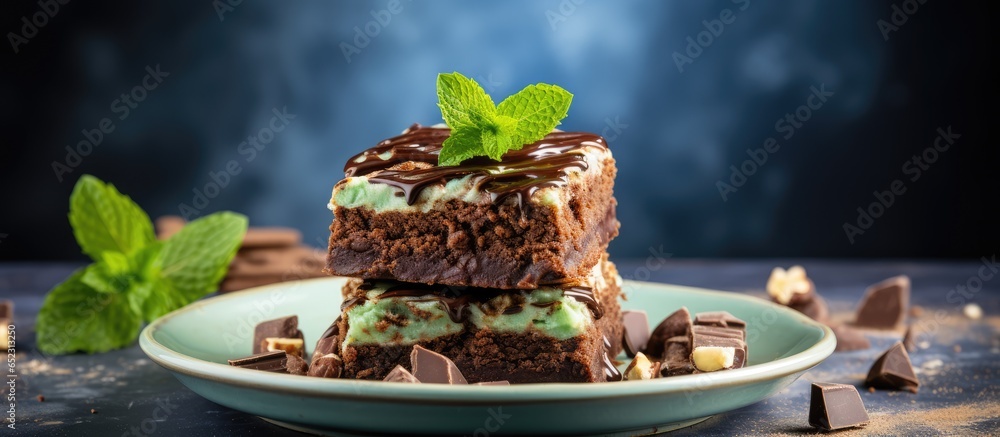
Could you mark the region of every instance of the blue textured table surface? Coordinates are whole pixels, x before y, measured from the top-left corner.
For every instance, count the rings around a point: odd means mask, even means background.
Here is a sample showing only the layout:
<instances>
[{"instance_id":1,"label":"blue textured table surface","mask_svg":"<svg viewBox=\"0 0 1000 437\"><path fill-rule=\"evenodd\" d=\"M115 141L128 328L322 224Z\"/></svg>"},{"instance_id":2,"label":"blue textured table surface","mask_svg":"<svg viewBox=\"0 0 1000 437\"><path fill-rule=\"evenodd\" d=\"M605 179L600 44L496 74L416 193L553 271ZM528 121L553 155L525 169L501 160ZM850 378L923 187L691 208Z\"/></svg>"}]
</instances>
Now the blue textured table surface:
<instances>
[{"instance_id":1,"label":"blue textured table surface","mask_svg":"<svg viewBox=\"0 0 1000 437\"><path fill-rule=\"evenodd\" d=\"M1000 276L994 281L991 261L946 262L777 260L731 261L671 260L664 264L639 260L619 260L619 269L625 279L642 279L764 296L763 287L773 266L804 265L820 293L830 303L833 320L849 320L853 309L868 284L902 273L911 276L913 288L912 304L919 307L910 318L919 333L920 350L910 354L922 384L918 394L859 390L873 421L864 429L840 433L945 435L996 434L1000 426ZM106 354L43 357L34 349L34 320L46 291L67 276L75 266L55 264L0 264L0 297L15 301L16 351L16 420L13 435L81 436L98 435L226 435L302 435L208 401L185 388L166 371L149 361L136 345ZM903 334L899 332L867 333L874 346L868 350L834 354L787 389L768 400L717 416L693 427L679 431L678 435L745 435L814 433L807 423L810 381L850 383L859 387L872 361ZM983 308L984 318L974 321L963 315L963 307L970 302Z\"/></svg>"}]
</instances>

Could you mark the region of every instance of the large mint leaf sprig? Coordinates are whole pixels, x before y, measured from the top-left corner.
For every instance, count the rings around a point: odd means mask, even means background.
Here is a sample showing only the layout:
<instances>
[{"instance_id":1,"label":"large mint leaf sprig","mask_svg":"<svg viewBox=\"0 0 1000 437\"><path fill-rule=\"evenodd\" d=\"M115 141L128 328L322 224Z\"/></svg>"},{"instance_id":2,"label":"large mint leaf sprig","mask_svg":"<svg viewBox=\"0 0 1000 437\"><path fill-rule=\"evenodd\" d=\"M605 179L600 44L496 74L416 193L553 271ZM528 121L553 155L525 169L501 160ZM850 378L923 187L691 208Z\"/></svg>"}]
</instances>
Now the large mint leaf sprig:
<instances>
[{"instance_id":1,"label":"large mint leaf sprig","mask_svg":"<svg viewBox=\"0 0 1000 437\"><path fill-rule=\"evenodd\" d=\"M459 165L464 160L478 156L485 156L498 161L507 151L520 149L525 145L539 140L554 129L567 114L573 95L561 87L543 83L530 85L496 105L480 85L473 80L456 72L439 74L437 80L437 91L442 117L451 130L450 136L445 140L439 155L439 166Z\"/></svg>"},{"instance_id":2,"label":"large mint leaf sprig","mask_svg":"<svg viewBox=\"0 0 1000 437\"><path fill-rule=\"evenodd\" d=\"M248 224L246 216L229 212L215 213L192 222L166 241L156 240L150 218L139 206L113 186L85 174L77 183L71 196L69 218L75 237L83 252L91 257L94 263L77 271L49 292L40 311L36 326L38 347L46 354L64 354L80 351L89 353L102 352L127 346L135 340L142 325L214 291L240 246Z\"/></svg>"}]
</instances>

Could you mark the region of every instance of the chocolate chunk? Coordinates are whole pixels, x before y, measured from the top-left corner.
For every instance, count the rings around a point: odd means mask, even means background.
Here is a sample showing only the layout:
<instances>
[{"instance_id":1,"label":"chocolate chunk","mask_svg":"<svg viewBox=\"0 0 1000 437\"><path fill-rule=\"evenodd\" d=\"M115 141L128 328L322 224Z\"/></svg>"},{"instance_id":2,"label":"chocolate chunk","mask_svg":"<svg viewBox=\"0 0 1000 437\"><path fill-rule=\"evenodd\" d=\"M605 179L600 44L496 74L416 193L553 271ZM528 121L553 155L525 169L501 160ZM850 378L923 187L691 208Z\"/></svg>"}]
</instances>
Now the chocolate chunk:
<instances>
[{"instance_id":1,"label":"chocolate chunk","mask_svg":"<svg viewBox=\"0 0 1000 437\"><path fill-rule=\"evenodd\" d=\"M289 355L282 351L257 354L247 357L228 361L231 366L249 369L281 373L287 373L287 356Z\"/></svg>"},{"instance_id":2,"label":"chocolate chunk","mask_svg":"<svg viewBox=\"0 0 1000 437\"><path fill-rule=\"evenodd\" d=\"M865 385L879 389L904 390L916 393L919 386L919 382L907 353L902 343L897 342L875 361L866 378Z\"/></svg>"},{"instance_id":3,"label":"chocolate chunk","mask_svg":"<svg viewBox=\"0 0 1000 437\"><path fill-rule=\"evenodd\" d=\"M691 347L690 361L696 370L706 372L744 367L747 355L746 335L745 331L746 323L725 311L698 313L694 319L693 325L690 329Z\"/></svg>"},{"instance_id":4,"label":"chocolate chunk","mask_svg":"<svg viewBox=\"0 0 1000 437\"><path fill-rule=\"evenodd\" d=\"M693 335L691 355L691 361L696 369L704 372L740 368L745 365L747 354L747 347L744 341L728 337L721 337L697 333Z\"/></svg>"},{"instance_id":5,"label":"chocolate chunk","mask_svg":"<svg viewBox=\"0 0 1000 437\"><path fill-rule=\"evenodd\" d=\"M288 373L296 375L306 375L308 370L308 366L306 362L300 357L296 355L292 354L286 353L286 368Z\"/></svg>"},{"instance_id":6,"label":"chocolate chunk","mask_svg":"<svg viewBox=\"0 0 1000 437\"><path fill-rule=\"evenodd\" d=\"M9 335L8 326L13 323L13 313L14 305L12 301L4 299L5 300L0 300L0 333L2 337L6 342Z\"/></svg>"},{"instance_id":7,"label":"chocolate chunk","mask_svg":"<svg viewBox=\"0 0 1000 437\"><path fill-rule=\"evenodd\" d=\"M746 339L746 334L744 330L733 328L727 328L715 326L693 325L691 329L692 335L705 335L713 337L720 337L731 338L743 341Z\"/></svg>"},{"instance_id":8,"label":"chocolate chunk","mask_svg":"<svg viewBox=\"0 0 1000 437\"><path fill-rule=\"evenodd\" d=\"M472 384L473 385L486 386L509 386L511 382L504 380L500 380L502 381L492 381L480 382Z\"/></svg>"},{"instance_id":9,"label":"chocolate chunk","mask_svg":"<svg viewBox=\"0 0 1000 437\"><path fill-rule=\"evenodd\" d=\"M827 304L816 292L815 284L807 277L804 269L800 266L793 266L786 271L779 267L773 270L767 284L767 291L773 301L796 310L817 321L824 323L828 319L829 313Z\"/></svg>"},{"instance_id":10,"label":"chocolate chunk","mask_svg":"<svg viewBox=\"0 0 1000 437\"><path fill-rule=\"evenodd\" d=\"M908 310L910 291L910 281L907 276L903 275L888 279L868 287L864 297L858 306L856 314L855 325L861 327L881 329L892 329L902 323Z\"/></svg>"},{"instance_id":11,"label":"chocolate chunk","mask_svg":"<svg viewBox=\"0 0 1000 437\"><path fill-rule=\"evenodd\" d=\"M317 358L317 357L332 353L335 353L336 343L338 339L337 337L329 337L325 338L321 338L315 346L313 355L313 359Z\"/></svg>"},{"instance_id":12,"label":"chocolate chunk","mask_svg":"<svg viewBox=\"0 0 1000 437\"><path fill-rule=\"evenodd\" d=\"M812 301L816 294L813 282L808 278L804 269L800 266L796 265L789 268L787 271L780 267L774 268L767 281L766 288L769 295L774 301L783 305L790 306L802 305Z\"/></svg>"},{"instance_id":13,"label":"chocolate chunk","mask_svg":"<svg viewBox=\"0 0 1000 437\"><path fill-rule=\"evenodd\" d=\"M628 357L635 357L638 352L644 351L650 336L650 330L647 315L645 311L622 311L623 335L623 343L624 349Z\"/></svg>"},{"instance_id":14,"label":"chocolate chunk","mask_svg":"<svg viewBox=\"0 0 1000 437\"><path fill-rule=\"evenodd\" d=\"M304 357L304 340L301 338L290 338L268 337L263 340L263 352L282 351L301 358Z\"/></svg>"},{"instance_id":15,"label":"chocolate chunk","mask_svg":"<svg viewBox=\"0 0 1000 437\"><path fill-rule=\"evenodd\" d=\"M868 349L872 346L869 341L861 332L846 325L839 325L831 327L837 339L837 343L835 351L842 352Z\"/></svg>"},{"instance_id":16,"label":"chocolate chunk","mask_svg":"<svg viewBox=\"0 0 1000 437\"><path fill-rule=\"evenodd\" d=\"M746 328L746 323L742 320L737 318L727 311L716 311L712 312L705 312L696 314L693 323L694 325L713 326L725 328Z\"/></svg>"},{"instance_id":17,"label":"chocolate chunk","mask_svg":"<svg viewBox=\"0 0 1000 437\"><path fill-rule=\"evenodd\" d=\"M412 375L418 380L423 383L452 384L468 384L461 372L452 360L440 354L415 344L410 356L411 361Z\"/></svg>"},{"instance_id":18,"label":"chocolate chunk","mask_svg":"<svg viewBox=\"0 0 1000 437\"><path fill-rule=\"evenodd\" d=\"M863 426L869 422L869 418L859 394L854 386L850 385L830 383L812 383L809 419L809 424L827 431L851 427Z\"/></svg>"},{"instance_id":19,"label":"chocolate chunk","mask_svg":"<svg viewBox=\"0 0 1000 437\"><path fill-rule=\"evenodd\" d=\"M383 380L389 382L416 383L421 383L418 379L406 369L400 365L398 365L391 370Z\"/></svg>"},{"instance_id":20,"label":"chocolate chunk","mask_svg":"<svg viewBox=\"0 0 1000 437\"><path fill-rule=\"evenodd\" d=\"M331 338L335 338L339 336L341 316L338 316L326 330L320 335L320 339Z\"/></svg>"},{"instance_id":21,"label":"chocolate chunk","mask_svg":"<svg viewBox=\"0 0 1000 437\"><path fill-rule=\"evenodd\" d=\"M651 333L645 349L646 355L656 358L663 358L665 351L665 343L669 338L679 336L688 336L692 322L689 312L684 306L664 319Z\"/></svg>"},{"instance_id":22,"label":"chocolate chunk","mask_svg":"<svg viewBox=\"0 0 1000 437\"><path fill-rule=\"evenodd\" d=\"M308 371L308 376L328 378L339 378L342 372L343 366L343 361L337 354L329 353L313 359Z\"/></svg>"},{"instance_id":23,"label":"chocolate chunk","mask_svg":"<svg viewBox=\"0 0 1000 437\"><path fill-rule=\"evenodd\" d=\"M335 321L322 333L314 348L313 360L320 356L336 352L335 349L339 340L339 325L341 318L339 315Z\"/></svg>"},{"instance_id":24,"label":"chocolate chunk","mask_svg":"<svg viewBox=\"0 0 1000 437\"><path fill-rule=\"evenodd\" d=\"M902 342L904 346L908 352L914 352L917 350L916 339L916 334L914 334L912 325L909 325L903 337Z\"/></svg>"},{"instance_id":25,"label":"chocolate chunk","mask_svg":"<svg viewBox=\"0 0 1000 437\"><path fill-rule=\"evenodd\" d=\"M790 308L794 309L816 321L824 323L828 320L829 312L826 301L818 295L814 295L810 300L804 303L789 305Z\"/></svg>"},{"instance_id":26,"label":"chocolate chunk","mask_svg":"<svg viewBox=\"0 0 1000 437\"><path fill-rule=\"evenodd\" d=\"M624 380L646 380L659 378L661 369L661 362L657 361L651 361L645 355L639 351L627 367L624 373Z\"/></svg>"},{"instance_id":27,"label":"chocolate chunk","mask_svg":"<svg viewBox=\"0 0 1000 437\"><path fill-rule=\"evenodd\" d=\"M7 299L2 299L4 300L0 300L0 319L13 319L13 313L14 305L12 301Z\"/></svg>"},{"instance_id":28,"label":"chocolate chunk","mask_svg":"<svg viewBox=\"0 0 1000 437\"><path fill-rule=\"evenodd\" d=\"M674 376L694 373L695 369L690 359L691 352L690 345L690 338L687 336L676 336L666 340L664 347L665 350L660 370L661 376Z\"/></svg>"},{"instance_id":29,"label":"chocolate chunk","mask_svg":"<svg viewBox=\"0 0 1000 437\"><path fill-rule=\"evenodd\" d=\"M297 328L298 320L297 316L293 315L259 323L255 328L253 344L253 353L258 354L266 352L266 344L265 339L270 338L293 338L304 339L302 332Z\"/></svg>"}]
</instances>

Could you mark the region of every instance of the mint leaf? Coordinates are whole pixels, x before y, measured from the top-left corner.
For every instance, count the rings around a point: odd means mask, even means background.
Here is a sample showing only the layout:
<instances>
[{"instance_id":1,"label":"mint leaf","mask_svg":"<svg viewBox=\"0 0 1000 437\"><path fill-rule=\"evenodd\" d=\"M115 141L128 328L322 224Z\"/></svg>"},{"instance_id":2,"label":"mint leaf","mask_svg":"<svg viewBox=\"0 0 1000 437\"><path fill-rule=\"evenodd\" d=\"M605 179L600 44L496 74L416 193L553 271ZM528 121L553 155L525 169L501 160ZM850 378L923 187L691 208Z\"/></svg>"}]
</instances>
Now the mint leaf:
<instances>
[{"instance_id":1,"label":"mint leaf","mask_svg":"<svg viewBox=\"0 0 1000 437\"><path fill-rule=\"evenodd\" d=\"M71 197L69 218L78 242L83 250L96 262L76 272L47 295L36 322L38 348L49 355L77 352L102 352L126 346L135 340L143 320L150 321L187 304L214 290L240 245L247 228L246 216L228 212L216 213L192 222L166 242L156 241L148 215L130 199L94 177L85 174L78 182Z\"/></svg>"},{"instance_id":2,"label":"mint leaf","mask_svg":"<svg viewBox=\"0 0 1000 437\"><path fill-rule=\"evenodd\" d=\"M137 338L141 322L140 317L132 311L124 295L119 293L100 293L82 282L83 270L77 270L70 278L55 287L47 296L38 315L36 324L37 344L40 350L47 354L62 354L80 351L89 353L104 352L129 345Z\"/></svg>"},{"instance_id":3,"label":"mint leaf","mask_svg":"<svg viewBox=\"0 0 1000 437\"><path fill-rule=\"evenodd\" d=\"M480 145L482 133L478 128L472 127L464 127L462 128L452 129L450 136L446 138L439 153L439 165L444 166L458 165L463 161L473 157L480 153Z\"/></svg>"},{"instance_id":4,"label":"mint leaf","mask_svg":"<svg viewBox=\"0 0 1000 437\"><path fill-rule=\"evenodd\" d=\"M69 217L76 239L82 250L94 260L99 260L103 251L114 251L129 254L155 240L152 224L147 214L127 196L120 193L113 185L105 183L90 175L84 175L78 181L71 196Z\"/></svg>"},{"instance_id":5,"label":"mint leaf","mask_svg":"<svg viewBox=\"0 0 1000 437\"><path fill-rule=\"evenodd\" d=\"M194 221L188 224L164 243L160 261L160 274L181 297L180 301L186 304L216 290L218 283L224 276L247 230L248 220L244 215L228 212L218 212Z\"/></svg>"},{"instance_id":6,"label":"mint leaf","mask_svg":"<svg viewBox=\"0 0 1000 437\"><path fill-rule=\"evenodd\" d=\"M119 252L106 251L101 253L98 261L85 268L80 280L85 284L95 290L104 293L119 293L126 292L135 278L132 270L132 264L127 256Z\"/></svg>"},{"instance_id":7,"label":"mint leaf","mask_svg":"<svg viewBox=\"0 0 1000 437\"><path fill-rule=\"evenodd\" d=\"M437 78L437 93L439 101L438 105L442 112L443 119L452 128L477 126L492 119L495 112L495 105L491 98L479 84L457 72L446 74L439 74Z\"/></svg>"},{"instance_id":8,"label":"mint leaf","mask_svg":"<svg viewBox=\"0 0 1000 437\"><path fill-rule=\"evenodd\" d=\"M191 302L168 282L161 280L140 283L130 290L127 296L129 305L132 311L141 315L142 319L152 321Z\"/></svg>"},{"instance_id":9,"label":"mint leaf","mask_svg":"<svg viewBox=\"0 0 1000 437\"><path fill-rule=\"evenodd\" d=\"M438 162L440 166L459 165L464 160L478 156L485 156L498 161L510 150L519 150L526 144L536 142L552 131L567 114L573 95L558 86L546 84L531 85L506 99L495 107L492 100L475 81L456 72L438 75L437 90L442 117L451 129L451 136L443 143Z\"/></svg>"},{"instance_id":10,"label":"mint leaf","mask_svg":"<svg viewBox=\"0 0 1000 437\"><path fill-rule=\"evenodd\" d=\"M567 114L573 95L561 87L547 84L535 84L527 87L507 98L499 104L497 109L498 113L516 120L516 129L512 139L516 151L526 144L532 143L541 139L553 130Z\"/></svg>"}]
</instances>

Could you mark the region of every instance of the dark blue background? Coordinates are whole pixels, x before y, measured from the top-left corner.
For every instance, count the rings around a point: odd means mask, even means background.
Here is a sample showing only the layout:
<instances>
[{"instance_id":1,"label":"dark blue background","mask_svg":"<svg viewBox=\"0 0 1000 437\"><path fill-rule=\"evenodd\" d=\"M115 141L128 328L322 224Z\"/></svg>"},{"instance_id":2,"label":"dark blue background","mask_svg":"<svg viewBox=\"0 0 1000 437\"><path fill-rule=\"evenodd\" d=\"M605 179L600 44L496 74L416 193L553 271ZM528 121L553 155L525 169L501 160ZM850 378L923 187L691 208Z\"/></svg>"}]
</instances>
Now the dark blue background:
<instances>
[{"instance_id":1,"label":"dark blue background","mask_svg":"<svg viewBox=\"0 0 1000 437\"><path fill-rule=\"evenodd\" d=\"M62 6L15 54L9 40L41 6L36 2L5 2L1 30L7 35L0 86L4 140L0 168L3 209L0 218L0 259L80 259L67 222L68 196L78 175L88 172L115 184L153 215L174 214L234 159L242 169L202 212L230 209L248 214L253 225L288 225L302 230L308 243L323 246L331 216L325 205L346 158L415 122L430 124L440 121L434 86L436 73L458 71L479 80L497 101L533 82L559 83L576 96L562 129L606 133L618 162L617 195L622 231L610 250L614 256L643 257L651 247L681 256L807 256L977 257L993 252L1000 242L990 205L995 198L996 136L989 133L996 88L990 18L979 6L928 0L885 39L877 23L892 20L894 2L847 1L583 2L401 2L398 14L385 11L390 2L250 2L218 10L209 2L112 3L75 1ZM852 244L843 228L898 178L908 189ZM116 128L61 181L52 167L107 116ZM961 137L913 182L902 167L934 143L937 128L951 126ZM717 187L771 136L781 146L735 191L723 198ZM296 117L249 161L239 144L268 124L276 107ZM170 73L122 120L113 102L145 79L146 66ZM775 123L805 104L813 86L835 93L787 138L788 129ZM705 20L719 33L679 72L674 53L685 54L688 37L709 41ZM727 8L736 19L728 24L713 23ZM359 52L345 57L344 44L355 45ZM366 27L375 37L354 40Z\"/></svg>"}]
</instances>

